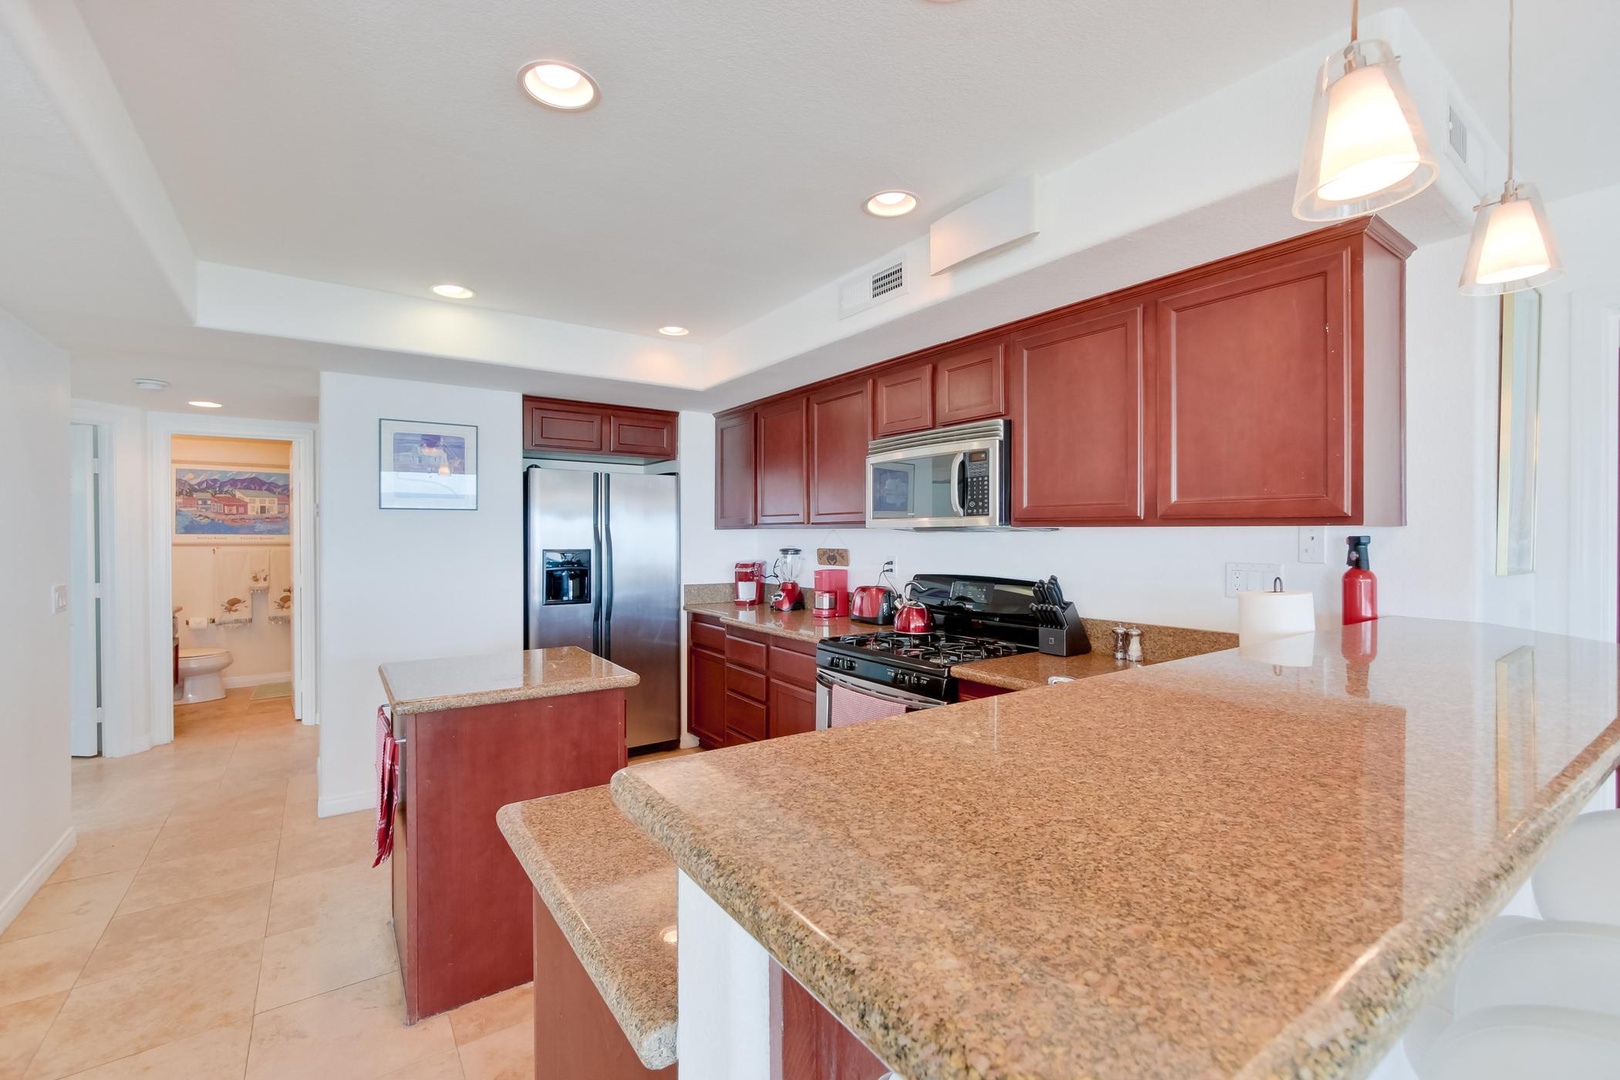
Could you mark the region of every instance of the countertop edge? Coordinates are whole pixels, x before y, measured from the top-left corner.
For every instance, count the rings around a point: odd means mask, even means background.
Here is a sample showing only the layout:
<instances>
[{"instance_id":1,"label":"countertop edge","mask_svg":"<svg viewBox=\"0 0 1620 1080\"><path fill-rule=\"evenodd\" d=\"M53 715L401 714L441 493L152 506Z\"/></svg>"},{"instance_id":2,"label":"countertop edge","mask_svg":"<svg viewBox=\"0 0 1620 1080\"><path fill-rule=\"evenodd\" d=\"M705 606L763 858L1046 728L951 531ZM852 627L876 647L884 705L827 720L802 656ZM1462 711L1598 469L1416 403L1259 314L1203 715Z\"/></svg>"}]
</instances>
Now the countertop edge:
<instances>
[{"instance_id":1,"label":"countertop edge","mask_svg":"<svg viewBox=\"0 0 1620 1080\"><path fill-rule=\"evenodd\" d=\"M751 622L733 617L722 609L722 605L688 604L682 606L684 613L710 616L729 626L795 641L814 643L827 638L824 634L791 630L778 626ZM758 610L757 607L746 610Z\"/></svg>"},{"instance_id":2,"label":"countertop edge","mask_svg":"<svg viewBox=\"0 0 1620 1080\"><path fill-rule=\"evenodd\" d=\"M1522 886L1549 845L1580 812L1620 761L1620 719L1614 721L1542 789L1511 843L1498 843L1478 876L1435 897L1416 918L1391 929L1332 992L1311 1005L1235 1075L1234 1080L1259 1080L1271 1077L1321 1078L1363 1076L1394 1048L1419 1008L1454 970L1475 938ZM1563 779L1565 786L1555 798L1545 798L1546 789Z\"/></svg>"},{"instance_id":3,"label":"countertop edge","mask_svg":"<svg viewBox=\"0 0 1620 1080\"><path fill-rule=\"evenodd\" d=\"M629 1010L627 994L609 978L614 967L598 939L580 919L576 900L558 877L554 868L535 849L533 838L522 822L520 804L509 804L497 810L496 821L518 861L522 865L534 888L552 914L602 999L640 1060L650 1070L658 1070L676 1063L676 1030L678 1018L645 1018Z\"/></svg>"},{"instance_id":4,"label":"countertop edge","mask_svg":"<svg viewBox=\"0 0 1620 1080\"><path fill-rule=\"evenodd\" d=\"M396 700L383 670L386 665L379 665L378 670L392 713L397 716L530 700L570 696L606 690L627 688L640 684L639 674L604 677L539 687L502 689L464 693L432 698Z\"/></svg>"}]
</instances>

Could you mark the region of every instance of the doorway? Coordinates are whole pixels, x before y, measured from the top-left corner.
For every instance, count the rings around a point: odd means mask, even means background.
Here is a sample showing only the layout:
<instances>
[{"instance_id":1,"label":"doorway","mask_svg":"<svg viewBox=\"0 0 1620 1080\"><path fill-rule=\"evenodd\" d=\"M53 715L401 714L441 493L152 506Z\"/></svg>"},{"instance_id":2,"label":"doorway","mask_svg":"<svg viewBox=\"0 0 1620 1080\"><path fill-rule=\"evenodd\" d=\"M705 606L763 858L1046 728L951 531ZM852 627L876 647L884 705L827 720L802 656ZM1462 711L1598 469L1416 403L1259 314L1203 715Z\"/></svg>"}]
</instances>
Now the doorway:
<instances>
[{"instance_id":1,"label":"doorway","mask_svg":"<svg viewBox=\"0 0 1620 1080\"><path fill-rule=\"evenodd\" d=\"M101 482L101 433L96 424L75 422L70 425L70 577L68 588L71 648L70 677L71 681L70 754L75 757L95 757L102 753L103 696L105 640L103 606L103 490Z\"/></svg>"},{"instance_id":2,"label":"doorway","mask_svg":"<svg viewBox=\"0 0 1620 1080\"><path fill-rule=\"evenodd\" d=\"M152 414L149 421L151 684L152 743L161 745L176 738L177 709L184 729L194 721L250 710L312 725L318 722L314 685L314 426L284 422Z\"/></svg>"}]
</instances>

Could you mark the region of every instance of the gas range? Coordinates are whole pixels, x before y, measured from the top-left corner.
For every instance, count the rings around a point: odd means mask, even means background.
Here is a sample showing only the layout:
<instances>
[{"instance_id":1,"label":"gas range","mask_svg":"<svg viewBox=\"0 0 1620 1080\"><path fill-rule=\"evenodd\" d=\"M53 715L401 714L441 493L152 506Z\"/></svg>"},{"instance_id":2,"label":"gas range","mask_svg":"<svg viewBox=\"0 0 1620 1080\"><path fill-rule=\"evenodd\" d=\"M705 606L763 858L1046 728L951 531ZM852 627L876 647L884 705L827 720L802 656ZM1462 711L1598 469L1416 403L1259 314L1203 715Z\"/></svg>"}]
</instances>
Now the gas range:
<instances>
[{"instance_id":1,"label":"gas range","mask_svg":"<svg viewBox=\"0 0 1620 1080\"><path fill-rule=\"evenodd\" d=\"M822 641L817 648L817 666L844 683L895 689L939 705L957 700L957 684L949 673L954 665L1035 651L1038 621L1032 611L1033 582L976 576L923 574L914 577L915 595L932 614L936 632L913 636L892 631L857 634Z\"/></svg>"}]
</instances>

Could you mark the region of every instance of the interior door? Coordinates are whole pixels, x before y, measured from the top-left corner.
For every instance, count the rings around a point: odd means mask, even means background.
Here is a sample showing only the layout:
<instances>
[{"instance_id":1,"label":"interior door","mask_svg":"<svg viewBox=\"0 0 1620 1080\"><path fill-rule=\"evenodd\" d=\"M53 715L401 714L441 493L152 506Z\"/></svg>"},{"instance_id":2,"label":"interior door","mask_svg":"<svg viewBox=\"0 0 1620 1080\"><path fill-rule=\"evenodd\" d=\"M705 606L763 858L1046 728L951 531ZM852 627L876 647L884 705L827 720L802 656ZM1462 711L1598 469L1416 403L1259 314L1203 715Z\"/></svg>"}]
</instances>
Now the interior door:
<instances>
[{"instance_id":1,"label":"interior door","mask_svg":"<svg viewBox=\"0 0 1620 1080\"><path fill-rule=\"evenodd\" d=\"M603 603L607 659L640 675L640 684L626 690L628 746L635 747L677 740L680 733L680 604L678 476L607 472L602 474L606 536L602 555L607 594Z\"/></svg>"},{"instance_id":2,"label":"interior door","mask_svg":"<svg viewBox=\"0 0 1620 1080\"><path fill-rule=\"evenodd\" d=\"M71 680L70 753L77 757L100 754L101 670L101 611L99 549L99 477L97 471L97 430L93 424L71 424L70 487L71 502L69 607L71 648L70 675Z\"/></svg>"}]
</instances>

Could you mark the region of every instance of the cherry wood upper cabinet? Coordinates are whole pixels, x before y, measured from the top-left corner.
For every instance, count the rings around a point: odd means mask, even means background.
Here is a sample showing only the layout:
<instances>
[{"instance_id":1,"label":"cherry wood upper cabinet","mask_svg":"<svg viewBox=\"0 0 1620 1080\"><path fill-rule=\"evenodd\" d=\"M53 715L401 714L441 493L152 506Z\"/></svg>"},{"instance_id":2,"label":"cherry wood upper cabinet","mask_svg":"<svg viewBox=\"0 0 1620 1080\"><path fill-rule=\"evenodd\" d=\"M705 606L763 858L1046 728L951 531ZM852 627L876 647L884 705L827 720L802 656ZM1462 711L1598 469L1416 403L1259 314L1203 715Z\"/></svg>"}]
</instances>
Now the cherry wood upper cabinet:
<instances>
[{"instance_id":1,"label":"cherry wood upper cabinet","mask_svg":"<svg viewBox=\"0 0 1620 1080\"><path fill-rule=\"evenodd\" d=\"M755 414L750 409L716 417L715 523L717 528L749 527L756 523Z\"/></svg>"},{"instance_id":2,"label":"cherry wood upper cabinet","mask_svg":"<svg viewBox=\"0 0 1620 1080\"><path fill-rule=\"evenodd\" d=\"M934 363L934 426L946 426L1006 416L1005 372L1004 367L1007 339L1001 338L976 344L936 356Z\"/></svg>"},{"instance_id":3,"label":"cherry wood upper cabinet","mask_svg":"<svg viewBox=\"0 0 1620 1080\"><path fill-rule=\"evenodd\" d=\"M871 379L874 411L873 439L929 429L935 425L934 366L930 361L892 370L879 372Z\"/></svg>"},{"instance_id":4,"label":"cherry wood upper cabinet","mask_svg":"<svg viewBox=\"0 0 1620 1080\"><path fill-rule=\"evenodd\" d=\"M1162 520L1207 519L1346 521L1357 516L1354 495L1360 458L1358 416L1362 363L1352 344L1351 245L1339 243L1190 282L1157 300L1158 384L1157 403L1158 515Z\"/></svg>"},{"instance_id":5,"label":"cherry wood upper cabinet","mask_svg":"<svg viewBox=\"0 0 1620 1080\"><path fill-rule=\"evenodd\" d=\"M1141 304L1132 303L1043 324L1013 337L1011 350L1012 450L1012 519L1016 525L1074 525L1139 521L1145 518L1150 471L1145 423L1152 406L1148 390Z\"/></svg>"},{"instance_id":6,"label":"cherry wood upper cabinet","mask_svg":"<svg viewBox=\"0 0 1620 1080\"><path fill-rule=\"evenodd\" d=\"M664 412L641 412L619 411L609 415L609 449L610 453L666 460L676 457L678 418L676 414Z\"/></svg>"},{"instance_id":7,"label":"cherry wood upper cabinet","mask_svg":"<svg viewBox=\"0 0 1620 1080\"><path fill-rule=\"evenodd\" d=\"M577 405L526 399L525 450L545 450L592 454L605 453L607 443L606 414L590 404Z\"/></svg>"},{"instance_id":8,"label":"cherry wood upper cabinet","mask_svg":"<svg viewBox=\"0 0 1620 1080\"><path fill-rule=\"evenodd\" d=\"M809 400L810 524L865 524L866 451L871 437L872 410L869 379L861 378L811 394Z\"/></svg>"},{"instance_id":9,"label":"cherry wood upper cabinet","mask_svg":"<svg viewBox=\"0 0 1620 1080\"><path fill-rule=\"evenodd\" d=\"M524 451L543 457L597 456L624 461L661 461L677 457L678 414L668 411L650 410L592 403L525 397Z\"/></svg>"},{"instance_id":10,"label":"cherry wood upper cabinet","mask_svg":"<svg viewBox=\"0 0 1620 1080\"><path fill-rule=\"evenodd\" d=\"M808 514L806 414L807 398L801 395L759 407L755 410L757 491L755 523L761 525L806 524Z\"/></svg>"}]
</instances>

